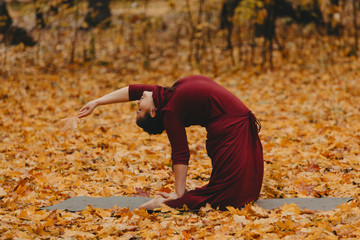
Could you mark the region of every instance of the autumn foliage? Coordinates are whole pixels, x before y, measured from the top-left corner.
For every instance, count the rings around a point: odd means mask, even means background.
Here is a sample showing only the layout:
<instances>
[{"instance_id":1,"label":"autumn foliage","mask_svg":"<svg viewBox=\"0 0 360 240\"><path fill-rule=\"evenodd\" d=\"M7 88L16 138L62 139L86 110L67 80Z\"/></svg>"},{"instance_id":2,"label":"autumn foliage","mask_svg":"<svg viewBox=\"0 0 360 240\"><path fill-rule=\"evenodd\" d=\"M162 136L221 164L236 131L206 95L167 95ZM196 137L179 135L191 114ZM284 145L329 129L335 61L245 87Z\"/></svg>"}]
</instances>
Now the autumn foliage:
<instances>
[{"instance_id":1,"label":"autumn foliage","mask_svg":"<svg viewBox=\"0 0 360 240\"><path fill-rule=\"evenodd\" d=\"M39 45L32 47L0 45L1 54L0 79L0 239L155 239L317 239L360 238L360 60L350 55L347 47L339 47L351 38L322 37L314 33L293 41L284 51L274 50L274 71L261 67L261 59L255 59L255 64L247 65L235 57L235 64L225 48L226 42L219 37L213 45L199 50L202 58L198 64L189 58L190 39L184 38L176 44L176 29L168 30L167 34L154 31L144 32L145 27L160 26L159 16L154 14L149 23L136 18L136 14L126 20L137 22L132 29L128 28L130 22L123 21L109 29L93 29L87 32L78 32L74 41L74 28L62 25L67 19L53 20L53 28L46 30L33 30ZM106 210L89 207L81 212L47 211L39 209L76 196L155 196L157 192L174 190L170 156L171 150L165 133L159 136L149 136L135 125L136 103L130 103L98 107L88 118L61 120L75 115L84 103L131 83L156 84L170 86L179 78L193 74L207 75L234 93L256 114L262 125L260 136L264 148L265 172L261 198L320 197L351 197L355 199L331 211L310 211L291 204L269 212L252 203L241 209L230 208L222 212L207 206L197 212L181 211L165 207L156 212L149 213L142 209L132 211L116 207ZM188 190L207 184L211 171L211 164L205 150L206 130L195 126L187 129L191 157L187 182ZM289 28L289 34L295 34L298 27ZM196 36L200 45L204 31ZM21 19L19 12L13 10L12 15ZM142 43L145 32L148 43ZM154 9L149 6L148 12L153 13ZM71 64L73 46L74 60Z\"/></svg>"}]
</instances>

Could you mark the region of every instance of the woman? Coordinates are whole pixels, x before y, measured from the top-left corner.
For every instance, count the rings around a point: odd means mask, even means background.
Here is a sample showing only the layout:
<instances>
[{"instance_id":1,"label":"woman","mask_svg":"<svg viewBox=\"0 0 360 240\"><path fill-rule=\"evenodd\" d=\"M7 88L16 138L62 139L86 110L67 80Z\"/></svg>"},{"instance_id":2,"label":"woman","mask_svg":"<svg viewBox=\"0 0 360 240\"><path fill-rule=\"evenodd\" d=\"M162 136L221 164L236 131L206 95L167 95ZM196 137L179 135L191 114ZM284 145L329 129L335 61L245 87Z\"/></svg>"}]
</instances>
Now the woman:
<instances>
[{"instance_id":1,"label":"woman","mask_svg":"<svg viewBox=\"0 0 360 240\"><path fill-rule=\"evenodd\" d=\"M139 107L136 114L136 123L150 134L161 134L165 129L171 145L173 169L175 177L175 193L160 193L153 200L141 206L147 209L154 209L164 203L171 207L182 208L184 204L190 209L196 210L209 203L214 208L226 209L227 205L238 208L258 199L261 188L263 176L263 163L262 146L258 134L260 127L258 120L238 98L209 78L202 76L190 76L177 81L171 88L164 88L160 86L136 84L125 87L86 104L80 111L78 117L82 118L90 114L99 105L137 100ZM207 131L206 147L213 166L209 184L191 191L186 190L186 179L189 157L190 157L185 128L191 125L199 125L205 127Z\"/></svg>"}]
</instances>

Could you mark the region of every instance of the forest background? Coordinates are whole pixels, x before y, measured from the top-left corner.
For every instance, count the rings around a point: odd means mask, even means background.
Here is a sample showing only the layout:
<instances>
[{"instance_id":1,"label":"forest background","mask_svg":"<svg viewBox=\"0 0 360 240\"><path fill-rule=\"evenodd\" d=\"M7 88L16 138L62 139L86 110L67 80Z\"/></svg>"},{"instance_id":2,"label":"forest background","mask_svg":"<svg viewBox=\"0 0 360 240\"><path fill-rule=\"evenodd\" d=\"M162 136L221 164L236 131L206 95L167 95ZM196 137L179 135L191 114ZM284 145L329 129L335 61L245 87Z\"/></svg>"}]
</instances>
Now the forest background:
<instances>
[{"instance_id":1,"label":"forest background","mask_svg":"<svg viewBox=\"0 0 360 240\"><path fill-rule=\"evenodd\" d=\"M279 239L360 238L360 233L360 165L360 102L358 30L359 0L256 0L116 1L104 0L6 1L0 0L0 208L0 239L63 238L90 239L143 239L264 238ZM312 211L288 204L277 210L267 211L254 204L239 210L231 208L223 213L207 206L197 213L179 211L167 208L151 214L141 210L114 209L104 210L89 207L82 212L44 211L39 209L78 195L97 196L155 196L158 191L173 191L170 150L166 135L149 136L136 127L134 119L136 103L100 107L91 117L81 120L77 130L60 132L59 120L76 114L79 108L88 101L132 83L157 84L171 86L177 79L194 74L202 74L210 77L237 95L256 115L263 125L260 135L264 147L265 175L260 198L317 197L351 197L355 199L331 211ZM209 180L211 165L205 150L206 131L197 126L187 129L191 157L187 185L188 189L202 186Z\"/></svg>"}]
</instances>

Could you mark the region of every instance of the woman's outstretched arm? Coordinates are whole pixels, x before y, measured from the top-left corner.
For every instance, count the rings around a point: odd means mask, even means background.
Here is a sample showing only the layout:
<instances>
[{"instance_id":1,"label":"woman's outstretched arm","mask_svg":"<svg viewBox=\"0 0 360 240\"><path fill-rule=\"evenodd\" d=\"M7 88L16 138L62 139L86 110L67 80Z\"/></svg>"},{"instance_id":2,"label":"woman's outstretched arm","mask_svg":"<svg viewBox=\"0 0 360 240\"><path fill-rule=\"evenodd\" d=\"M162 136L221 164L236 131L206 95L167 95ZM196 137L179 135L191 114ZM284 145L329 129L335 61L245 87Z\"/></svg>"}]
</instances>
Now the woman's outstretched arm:
<instances>
[{"instance_id":1,"label":"woman's outstretched arm","mask_svg":"<svg viewBox=\"0 0 360 240\"><path fill-rule=\"evenodd\" d=\"M102 105L110 104L114 103L127 102L129 101L129 87L126 87L119 89L104 96L94 100L88 103L83 107L79 110L78 117L81 118L85 117L91 114L96 107Z\"/></svg>"}]
</instances>

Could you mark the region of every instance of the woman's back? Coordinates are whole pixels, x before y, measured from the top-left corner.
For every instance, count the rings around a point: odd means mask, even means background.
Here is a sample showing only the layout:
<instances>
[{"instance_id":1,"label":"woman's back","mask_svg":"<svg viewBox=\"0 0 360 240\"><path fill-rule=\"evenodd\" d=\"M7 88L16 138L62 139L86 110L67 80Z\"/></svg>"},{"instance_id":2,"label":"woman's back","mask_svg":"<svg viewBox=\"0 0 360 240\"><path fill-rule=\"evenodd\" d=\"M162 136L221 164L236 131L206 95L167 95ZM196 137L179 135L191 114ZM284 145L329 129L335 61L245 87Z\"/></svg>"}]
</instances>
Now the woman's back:
<instances>
[{"instance_id":1,"label":"woman's back","mask_svg":"<svg viewBox=\"0 0 360 240\"><path fill-rule=\"evenodd\" d=\"M164 110L175 115L183 120L185 126L196 125L200 125L205 127L211 122L221 115L232 115L249 111L247 107L235 96L230 92L209 78L202 76L192 76L179 80L174 86L176 89L173 95L164 108Z\"/></svg>"}]
</instances>

